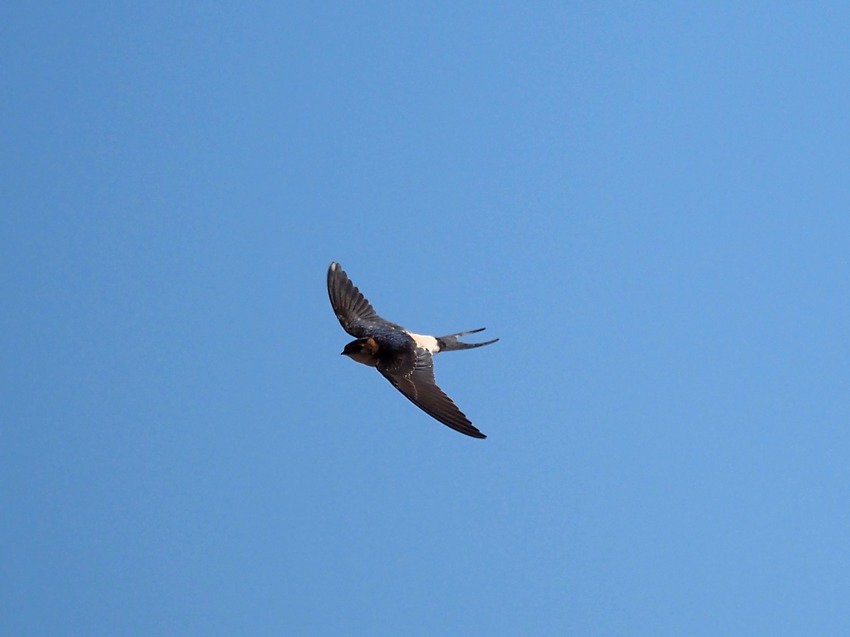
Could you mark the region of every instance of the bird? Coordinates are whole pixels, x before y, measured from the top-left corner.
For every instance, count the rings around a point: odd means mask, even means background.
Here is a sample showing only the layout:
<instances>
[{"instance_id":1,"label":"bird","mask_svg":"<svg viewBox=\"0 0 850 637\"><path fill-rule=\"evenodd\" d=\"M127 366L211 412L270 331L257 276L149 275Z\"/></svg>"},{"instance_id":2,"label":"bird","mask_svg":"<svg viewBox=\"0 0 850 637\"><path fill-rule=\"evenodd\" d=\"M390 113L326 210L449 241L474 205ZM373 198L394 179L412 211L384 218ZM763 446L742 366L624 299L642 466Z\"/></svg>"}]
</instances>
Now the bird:
<instances>
[{"instance_id":1,"label":"bird","mask_svg":"<svg viewBox=\"0 0 850 637\"><path fill-rule=\"evenodd\" d=\"M461 433L480 439L487 438L436 384L433 368L433 358L438 352L477 348L497 342L499 338L479 343L461 342L460 337L480 332L486 328L481 328L439 337L417 334L379 316L370 303L349 278L338 262L332 262L328 268L327 283L331 305L343 329L356 339L345 345L341 353L362 364L376 368L386 379L408 399L436 420Z\"/></svg>"}]
</instances>

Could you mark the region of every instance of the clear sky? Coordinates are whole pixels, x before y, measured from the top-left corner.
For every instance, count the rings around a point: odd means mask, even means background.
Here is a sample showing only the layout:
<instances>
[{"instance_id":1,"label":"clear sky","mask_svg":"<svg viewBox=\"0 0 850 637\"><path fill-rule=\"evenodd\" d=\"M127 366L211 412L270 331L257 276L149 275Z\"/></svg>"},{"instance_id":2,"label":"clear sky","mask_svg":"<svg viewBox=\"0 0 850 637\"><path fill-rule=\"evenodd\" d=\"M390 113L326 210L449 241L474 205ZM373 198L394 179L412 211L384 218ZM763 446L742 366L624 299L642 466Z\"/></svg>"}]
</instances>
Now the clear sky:
<instances>
[{"instance_id":1,"label":"clear sky","mask_svg":"<svg viewBox=\"0 0 850 637\"><path fill-rule=\"evenodd\" d=\"M0 635L411 635L848 635L850 626L850 9L845 2L567 3L12 3L0 8L0 287L0 383ZM498 345L436 358L437 379L488 438L474 441L441 425L411 405L374 371L338 355L348 339L330 309L324 279L330 261L338 260L383 316L420 333L440 334L485 326Z\"/></svg>"}]
</instances>

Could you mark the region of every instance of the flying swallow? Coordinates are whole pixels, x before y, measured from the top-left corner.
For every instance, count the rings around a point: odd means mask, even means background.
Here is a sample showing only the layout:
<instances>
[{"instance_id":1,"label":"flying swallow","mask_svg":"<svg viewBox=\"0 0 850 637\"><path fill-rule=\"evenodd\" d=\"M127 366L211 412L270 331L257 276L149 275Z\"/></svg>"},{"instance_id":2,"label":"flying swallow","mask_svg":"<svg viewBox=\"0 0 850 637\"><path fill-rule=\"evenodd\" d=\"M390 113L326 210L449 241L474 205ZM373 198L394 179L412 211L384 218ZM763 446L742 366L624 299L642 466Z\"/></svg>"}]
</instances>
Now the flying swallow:
<instances>
[{"instance_id":1,"label":"flying swallow","mask_svg":"<svg viewBox=\"0 0 850 637\"><path fill-rule=\"evenodd\" d=\"M454 403L436 384L433 369L433 356L439 352L475 348L494 343L499 339L474 344L461 342L458 337L483 331L484 328L438 337L416 334L379 316L369 302L351 281L338 263L332 262L328 268L327 283L331 304L338 319L344 330L357 339L346 345L341 353L360 363L374 367L406 397L424 411L440 422L464 434L477 438L486 438L484 434L476 428Z\"/></svg>"}]
</instances>

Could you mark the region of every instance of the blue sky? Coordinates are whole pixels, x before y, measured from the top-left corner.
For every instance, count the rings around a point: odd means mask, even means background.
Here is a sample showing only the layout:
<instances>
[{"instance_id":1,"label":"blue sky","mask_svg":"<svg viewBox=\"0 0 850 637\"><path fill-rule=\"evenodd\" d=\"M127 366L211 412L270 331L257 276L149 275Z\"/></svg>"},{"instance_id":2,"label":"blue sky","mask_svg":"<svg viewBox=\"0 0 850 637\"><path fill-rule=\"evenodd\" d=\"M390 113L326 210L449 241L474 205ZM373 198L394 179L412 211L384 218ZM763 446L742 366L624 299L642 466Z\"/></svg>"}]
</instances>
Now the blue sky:
<instances>
[{"instance_id":1,"label":"blue sky","mask_svg":"<svg viewBox=\"0 0 850 637\"><path fill-rule=\"evenodd\" d=\"M10 3L0 10L0 136L2 334L0 632L5 635L842 635L850 633L850 293L850 10L842 3L538 3L395 4ZM382 315L419 332L440 334L486 326L498 345L438 357L436 378L489 439L467 439L425 416L373 371L338 355L347 339L328 305L324 273L337 259Z\"/></svg>"}]
</instances>

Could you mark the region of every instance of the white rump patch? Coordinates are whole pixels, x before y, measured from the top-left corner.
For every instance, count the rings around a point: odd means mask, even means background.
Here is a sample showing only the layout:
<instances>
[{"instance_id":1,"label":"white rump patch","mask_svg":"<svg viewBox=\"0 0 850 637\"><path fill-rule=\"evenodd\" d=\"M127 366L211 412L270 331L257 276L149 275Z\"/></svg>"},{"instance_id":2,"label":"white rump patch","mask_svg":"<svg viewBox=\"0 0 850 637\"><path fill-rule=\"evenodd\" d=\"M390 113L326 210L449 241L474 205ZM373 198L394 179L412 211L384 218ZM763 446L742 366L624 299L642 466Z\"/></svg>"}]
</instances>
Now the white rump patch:
<instances>
[{"instance_id":1,"label":"white rump patch","mask_svg":"<svg viewBox=\"0 0 850 637\"><path fill-rule=\"evenodd\" d=\"M440 350L437 340L435 337L427 335L421 335L409 332L408 331L409 336L413 338L417 346L427 350L433 355L439 352Z\"/></svg>"}]
</instances>

